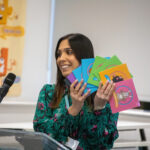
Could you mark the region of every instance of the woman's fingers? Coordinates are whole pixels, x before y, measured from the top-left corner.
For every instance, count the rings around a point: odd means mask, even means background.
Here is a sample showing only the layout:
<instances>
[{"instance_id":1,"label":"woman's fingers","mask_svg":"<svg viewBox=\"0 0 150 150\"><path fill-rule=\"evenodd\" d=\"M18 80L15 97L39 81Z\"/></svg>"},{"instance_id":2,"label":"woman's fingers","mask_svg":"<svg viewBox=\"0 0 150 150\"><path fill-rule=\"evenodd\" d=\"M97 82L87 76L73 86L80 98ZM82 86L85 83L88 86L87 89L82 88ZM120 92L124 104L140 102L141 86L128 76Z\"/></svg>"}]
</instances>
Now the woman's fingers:
<instances>
[{"instance_id":1,"label":"woman's fingers","mask_svg":"<svg viewBox=\"0 0 150 150\"><path fill-rule=\"evenodd\" d=\"M115 87L115 83L114 85L113 81L109 81L111 82L107 81L103 86L102 83L103 82L100 82L98 90L96 95L98 95L96 96L100 99L110 100L109 99L113 92Z\"/></svg>"},{"instance_id":2,"label":"woman's fingers","mask_svg":"<svg viewBox=\"0 0 150 150\"><path fill-rule=\"evenodd\" d=\"M112 80L111 83L110 81L106 88L104 92L103 91L104 95L108 95L110 91L111 87L112 89L113 84Z\"/></svg>"},{"instance_id":3,"label":"woman's fingers","mask_svg":"<svg viewBox=\"0 0 150 150\"><path fill-rule=\"evenodd\" d=\"M111 96L115 89L115 83L113 83L108 94L109 98Z\"/></svg>"},{"instance_id":4,"label":"woman's fingers","mask_svg":"<svg viewBox=\"0 0 150 150\"><path fill-rule=\"evenodd\" d=\"M70 91L73 92L74 90L75 85L77 84L78 80L76 80L71 84L70 89Z\"/></svg>"},{"instance_id":5,"label":"woman's fingers","mask_svg":"<svg viewBox=\"0 0 150 150\"><path fill-rule=\"evenodd\" d=\"M87 83L84 84L84 85L83 85L83 79L79 83L77 83L79 81L76 80L71 84L71 86L70 86L70 91L75 95L79 97L79 96L82 96L83 92L85 89L87 85ZM83 86L82 86L83 85Z\"/></svg>"},{"instance_id":6,"label":"woman's fingers","mask_svg":"<svg viewBox=\"0 0 150 150\"><path fill-rule=\"evenodd\" d=\"M106 89L109 83L109 81L108 81L101 87L100 91L101 89L101 93L104 93L105 89Z\"/></svg>"},{"instance_id":7,"label":"woman's fingers","mask_svg":"<svg viewBox=\"0 0 150 150\"><path fill-rule=\"evenodd\" d=\"M107 87L103 94L104 96L103 95L104 99L106 99L108 102L110 100L110 96L111 96L115 88L115 84L111 81Z\"/></svg>"},{"instance_id":8,"label":"woman's fingers","mask_svg":"<svg viewBox=\"0 0 150 150\"><path fill-rule=\"evenodd\" d=\"M78 84L77 81L75 81L71 84L70 89L70 90L75 97L81 102L85 100L88 95L90 94L90 90L88 90L84 95L83 93L86 88L87 84L88 83L84 83L84 86L83 83L83 78Z\"/></svg>"},{"instance_id":9,"label":"woman's fingers","mask_svg":"<svg viewBox=\"0 0 150 150\"><path fill-rule=\"evenodd\" d=\"M100 81L98 89L98 91L100 91L102 87L103 86L102 81Z\"/></svg>"},{"instance_id":10,"label":"woman's fingers","mask_svg":"<svg viewBox=\"0 0 150 150\"><path fill-rule=\"evenodd\" d=\"M90 93L91 90L89 88L88 90L82 97L83 100L85 100Z\"/></svg>"},{"instance_id":11,"label":"woman's fingers","mask_svg":"<svg viewBox=\"0 0 150 150\"><path fill-rule=\"evenodd\" d=\"M78 93L79 96L82 95L82 94L85 89L87 85L87 83L84 83L84 84L81 88Z\"/></svg>"},{"instance_id":12,"label":"woman's fingers","mask_svg":"<svg viewBox=\"0 0 150 150\"><path fill-rule=\"evenodd\" d=\"M76 86L74 90L75 90L75 93L78 93L83 83L83 78Z\"/></svg>"},{"instance_id":13,"label":"woman's fingers","mask_svg":"<svg viewBox=\"0 0 150 150\"><path fill-rule=\"evenodd\" d=\"M70 87L70 91L75 92L73 93L78 93L79 90L83 82L83 78L79 83L78 80L76 80L72 83Z\"/></svg>"}]
</instances>

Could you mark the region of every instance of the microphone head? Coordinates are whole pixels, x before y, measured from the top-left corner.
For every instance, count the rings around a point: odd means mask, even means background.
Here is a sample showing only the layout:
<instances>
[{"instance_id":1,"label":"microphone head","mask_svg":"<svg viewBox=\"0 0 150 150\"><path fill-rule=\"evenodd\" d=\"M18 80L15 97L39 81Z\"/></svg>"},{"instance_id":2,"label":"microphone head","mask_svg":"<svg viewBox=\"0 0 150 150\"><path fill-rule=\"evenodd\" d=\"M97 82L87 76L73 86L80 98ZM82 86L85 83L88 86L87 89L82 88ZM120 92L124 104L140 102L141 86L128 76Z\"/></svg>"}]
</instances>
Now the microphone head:
<instances>
[{"instance_id":1,"label":"microphone head","mask_svg":"<svg viewBox=\"0 0 150 150\"><path fill-rule=\"evenodd\" d=\"M6 84L10 87L14 82L16 78L16 75L12 73L9 73L6 77L3 83L4 84Z\"/></svg>"}]
</instances>

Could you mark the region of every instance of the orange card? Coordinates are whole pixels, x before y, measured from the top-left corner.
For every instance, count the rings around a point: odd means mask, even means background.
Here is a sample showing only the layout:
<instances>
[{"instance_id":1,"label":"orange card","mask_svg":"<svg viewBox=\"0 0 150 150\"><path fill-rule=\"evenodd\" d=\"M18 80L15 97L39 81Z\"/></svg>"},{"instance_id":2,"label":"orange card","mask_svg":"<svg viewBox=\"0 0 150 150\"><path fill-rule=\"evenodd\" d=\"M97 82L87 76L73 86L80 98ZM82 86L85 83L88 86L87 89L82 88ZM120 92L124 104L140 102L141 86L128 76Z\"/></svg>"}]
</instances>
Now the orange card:
<instances>
[{"instance_id":1,"label":"orange card","mask_svg":"<svg viewBox=\"0 0 150 150\"><path fill-rule=\"evenodd\" d=\"M129 72L128 68L126 64L123 64L116 66L112 68L99 72L100 77L103 83L104 83L108 80L112 80L113 82L117 82L125 80L130 79L132 78L130 73Z\"/></svg>"}]
</instances>

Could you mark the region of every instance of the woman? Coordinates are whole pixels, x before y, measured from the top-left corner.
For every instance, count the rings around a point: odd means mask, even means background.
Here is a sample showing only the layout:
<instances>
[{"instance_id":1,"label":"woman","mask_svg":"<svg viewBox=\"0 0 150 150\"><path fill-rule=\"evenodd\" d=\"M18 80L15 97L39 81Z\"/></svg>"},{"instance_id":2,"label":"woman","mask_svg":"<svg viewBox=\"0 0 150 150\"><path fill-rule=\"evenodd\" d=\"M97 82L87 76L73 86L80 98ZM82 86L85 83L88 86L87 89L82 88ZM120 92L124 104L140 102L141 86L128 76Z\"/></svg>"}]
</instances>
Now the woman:
<instances>
[{"instance_id":1,"label":"woman","mask_svg":"<svg viewBox=\"0 0 150 150\"><path fill-rule=\"evenodd\" d=\"M114 142L118 136L118 132L116 126L118 118L118 113L112 114L109 103L108 103L113 92L115 86L113 82L106 82L103 86L101 82L100 82L98 90L94 94L90 95L90 91L84 94L82 94L86 86L86 82L82 87L83 79L79 83L77 80L72 83L69 88L65 83L65 78L76 68L81 64L81 59L86 58L93 58L94 54L93 47L91 41L85 36L81 34L68 34L59 39L56 48L55 54L57 66L57 78L56 85L50 85L46 84L42 89L39 95L39 97L34 118L34 130L40 132L44 132L63 144L68 143L68 139L72 139L79 142L77 149L80 150L99 150L108 149L112 148Z\"/></svg>"}]
</instances>

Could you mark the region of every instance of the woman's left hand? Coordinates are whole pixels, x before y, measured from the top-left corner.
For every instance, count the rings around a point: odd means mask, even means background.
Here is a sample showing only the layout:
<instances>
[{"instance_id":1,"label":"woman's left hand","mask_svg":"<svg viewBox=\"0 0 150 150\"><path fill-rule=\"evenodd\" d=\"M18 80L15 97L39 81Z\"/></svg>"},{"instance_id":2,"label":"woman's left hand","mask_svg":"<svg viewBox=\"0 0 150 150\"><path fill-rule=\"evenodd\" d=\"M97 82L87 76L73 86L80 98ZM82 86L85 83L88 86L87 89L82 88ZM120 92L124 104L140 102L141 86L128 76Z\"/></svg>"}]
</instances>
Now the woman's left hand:
<instances>
[{"instance_id":1,"label":"woman's left hand","mask_svg":"<svg viewBox=\"0 0 150 150\"><path fill-rule=\"evenodd\" d=\"M113 94L115 88L115 84L111 81L112 82L107 81L103 86L101 81L99 85L99 87L96 93L94 100L94 110L102 109L110 99L112 95L112 92Z\"/></svg>"}]
</instances>

